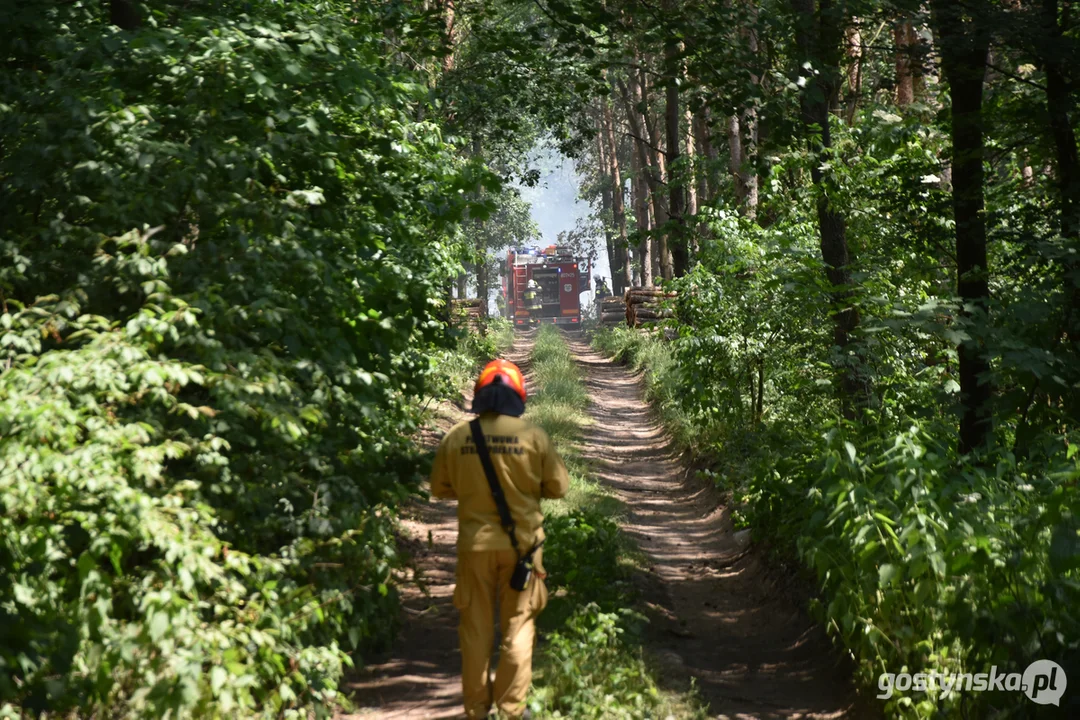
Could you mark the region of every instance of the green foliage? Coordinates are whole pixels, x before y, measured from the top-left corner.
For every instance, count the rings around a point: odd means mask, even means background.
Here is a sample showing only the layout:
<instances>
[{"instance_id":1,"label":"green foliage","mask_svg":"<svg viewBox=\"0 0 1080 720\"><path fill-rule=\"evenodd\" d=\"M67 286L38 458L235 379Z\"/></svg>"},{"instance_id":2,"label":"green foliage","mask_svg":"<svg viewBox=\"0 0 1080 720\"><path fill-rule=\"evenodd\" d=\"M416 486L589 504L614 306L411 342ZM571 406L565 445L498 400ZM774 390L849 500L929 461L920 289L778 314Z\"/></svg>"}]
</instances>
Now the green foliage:
<instances>
[{"instance_id":1,"label":"green foliage","mask_svg":"<svg viewBox=\"0 0 1080 720\"><path fill-rule=\"evenodd\" d=\"M859 450L838 431L829 432L822 443L809 443L778 463L772 475L758 478L752 487L752 523L782 538L797 538L797 551L822 582L825 600L814 609L859 660L859 679L873 687L880 672L983 672L992 665L1018 672L1036 659L1055 658L1073 673L1080 657L1080 565L1076 548L1080 500L1075 489L1080 463L1062 453L1054 466L1033 474L1007 455L982 468L958 464L950 449L934 438L942 432L913 427L888 441ZM934 717L939 712L958 715L962 702L973 715L986 716L992 709L1021 708L1029 701L1020 693L955 694L950 698L899 691L886 705L887 712L898 717Z\"/></svg>"},{"instance_id":2,"label":"green foliage","mask_svg":"<svg viewBox=\"0 0 1080 720\"><path fill-rule=\"evenodd\" d=\"M458 346L461 350L481 364L485 364L490 361L499 357L513 344L513 327L508 319L500 317L489 317L484 320L479 333L469 333L463 336L459 342Z\"/></svg>"},{"instance_id":3,"label":"green foliage","mask_svg":"<svg viewBox=\"0 0 1080 720\"><path fill-rule=\"evenodd\" d=\"M429 354L431 365L431 391L433 395L442 398L457 399L464 390L471 387L475 381L480 368L489 361L500 356L513 344L513 327L505 318L493 317L484 320L480 332L459 331L455 347L435 349Z\"/></svg>"},{"instance_id":4,"label":"green foliage","mask_svg":"<svg viewBox=\"0 0 1080 720\"><path fill-rule=\"evenodd\" d=\"M603 67L606 81L580 139L593 145L601 108L614 107L617 128L652 120L647 139L620 132L580 160L581 194L603 208L613 269L617 269L612 191L622 193L602 156L620 159L623 184L630 174L660 176L671 209L680 185L698 189L698 217L676 219L693 237L654 227L651 235L694 248L689 267L668 287L680 291L667 341L622 329L599 332L593 342L645 372L649 396L678 441L712 461L708 474L734 494L739 511L772 546L801 556L825 590L821 618L860 663L860 679L871 686L878 670L952 668L985 671L992 662L1021 671L1025 660L1043 656L1076 667L1074 612L1076 580L1075 446L1080 410L1080 280L1076 146L1075 26L1060 4L987 6L957 21L995 48L992 73L975 60L969 72L979 76L981 116L953 116L951 89L931 57L951 43L940 13L920 3L745 2L682 5L647 17L635 3L566 1L546 5L550 22L513 46L527 72L550 66L521 47L557 35L562 50L584 66ZM969 717L1027 713L1023 694L967 696L966 706L917 692L893 701L886 710L901 717ZM666 172L629 162L637 149L682 141L656 132L675 98L696 120L689 133L698 157L668 158ZM987 447L966 457L956 452L957 417L978 405L992 417ZM953 133L985 145L982 179L953 166ZM989 242L957 243L975 213L985 217ZM501 2L487 5L518 29L528 3ZM972 276L958 277L958 256L979 266ZM986 206L957 218L967 195ZM981 407L975 384L991 389L989 407ZM642 238L642 218L633 218L633 242ZM985 304L977 282L984 271L989 284ZM817 108L828 128L806 122ZM959 369L986 367L977 378Z\"/></svg>"},{"instance_id":5,"label":"green foliage","mask_svg":"<svg viewBox=\"0 0 1080 720\"><path fill-rule=\"evenodd\" d=\"M31 711L57 710L75 701L83 708L125 705L138 715L203 715L215 708L246 715L331 703L345 657L334 638L373 633L393 602L384 585L394 556L388 510L378 501L351 526L335 532L300 532L275 556L254 554L218 523L225 510L213 505L208 480L230 468L232 441L219 423L227 405L192 405L191 389L256 385L235 374L169 358L160 352L164 338L182 339L200 331L196 311L171 293L146 237L133 233L109 242L114 255L100 258L118 276L140 277L155 288L154 300L123 322L84 313L76 293L65 300L47 295L24 309L0 315L10 366L0 387L3 470L0 569L6 579L0 594L4 649L0 694ZM314 560L354 561L350 574L320 578ZM306 432L299 424L280 432L296 444ZM45 349L58 335L70 349ZM321 515L309 509L297 517L311 523ZM353 594L344 583L368 586Z\"/></svg>"},{"instance_id":6,"label":"green foliage","mask_svg":"<svg viewBox=\"0 0 1080 720\"><path fill-rule=\"evenodd\" d=\"M603 612L597 604L591 603L579 608L561 630L548 636L541 685L528 704L537 717L550 718L630 719L665 716L666 703L650 674L639 649L631 650L639 641L626 637L627 620L637 621L633 611Z\"/></svg>"},{"instance_id":7,"label":"green foliage","mask_svg":"<svg viewBox=\"0 0 1080 720\"><path fill-rule=\"evenodd\" d=\"M15 15L2 43L12 69L0 78L0 126L6 139L0 161L0 369L0 704L29 712L114 717L305 717L333 705L346 653L385 645L394 630L394 507L418 478L411 438L419 421L415 400L433 390L431 351L448 342L437 312L443 285L459 266L454 223L466 216L466 196L491 177L459 162L433 122L416 121L428 100L425 88L384 49L386 22L407 24L381 4L253 2L244 5L138 3L139 27L123 32L107 22L108 4L62 3Z\"/></svg>"},{"instance_id":8,"label":"green foliage","mask_svg":"<svg viewBox=\"0 0 1080 720\"><path fill-rule=\"evenodd\" d=\"M551 517L546 522L545 530L549 539L544 547L544 565L549 569L548 588L565 591L552 598L542 619L547 627L558 627L579 608L591 602L606 612L612 612L623 606L629 595L619 562L624 543L620 538L618 525L613 518L595 507L584 507Z\"/></svg>"}]
</instances>

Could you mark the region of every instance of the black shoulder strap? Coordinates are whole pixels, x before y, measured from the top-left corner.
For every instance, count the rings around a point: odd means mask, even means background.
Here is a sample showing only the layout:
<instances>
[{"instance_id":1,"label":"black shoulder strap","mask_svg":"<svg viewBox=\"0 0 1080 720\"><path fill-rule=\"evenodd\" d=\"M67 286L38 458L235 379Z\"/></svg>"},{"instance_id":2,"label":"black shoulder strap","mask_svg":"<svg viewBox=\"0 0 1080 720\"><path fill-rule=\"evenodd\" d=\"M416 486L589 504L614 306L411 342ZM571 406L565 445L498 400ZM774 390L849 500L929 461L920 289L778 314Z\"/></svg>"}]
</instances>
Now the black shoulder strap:
<instances>
[{"instance_id":1,"label":"black shoulder strap","mask_svg":"<svg viewBox=\"0 0 1080 720\"><path fill-rule=\"evenodd\" d=\"M499 513L502 526L509 536L513 548L516 554L520 555L516 534L516 528L508 505L493 464L490 455L480 424L480 420L478 416L470 422L473 439Z\"/></svg>"}]
</instances>

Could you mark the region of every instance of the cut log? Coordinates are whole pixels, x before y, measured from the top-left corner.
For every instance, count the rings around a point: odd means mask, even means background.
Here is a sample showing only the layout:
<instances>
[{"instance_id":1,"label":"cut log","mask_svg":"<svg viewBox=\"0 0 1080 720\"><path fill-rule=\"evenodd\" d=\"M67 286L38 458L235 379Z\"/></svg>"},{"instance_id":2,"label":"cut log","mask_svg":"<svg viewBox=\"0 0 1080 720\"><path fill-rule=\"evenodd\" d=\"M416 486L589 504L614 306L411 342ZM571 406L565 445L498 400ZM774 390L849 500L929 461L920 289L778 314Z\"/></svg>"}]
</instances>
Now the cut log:
<instances>
[{"instance_id":1,"label":"cut log","mask_svg":"<svg viewBox=\"0 0 1080 720\"><path fill-rule=\"evenodd\" d=\"M634 293L629 293L627 297L627 304L658 303L666 299L671 299L678 296L674 294L654 295L645 295Z\"/></svg>"},{"instance_id":2,"label":"cut log","mask_svg":"<svg viewBox=\"0 0 1080 720\"><path fill-rule=\"evenodd\" d=\"M674 291L667 290L657 287L649 287L645 288L628 288L625 292L627 293L643 295L664 295L675 294Z\"/></svg>"},{"instance_id":3,"label":"cut log","mask_svg":"<svg viewBox=\"0 0 1080 720\"><path fill-rule=\"evenodd\" d=\"M635 316L639 319L651 319L653 320L660 319L674 318L674 312L670 310L653 309L645 308L637 308L635 311Z\"/></svg>"}]
</instances>

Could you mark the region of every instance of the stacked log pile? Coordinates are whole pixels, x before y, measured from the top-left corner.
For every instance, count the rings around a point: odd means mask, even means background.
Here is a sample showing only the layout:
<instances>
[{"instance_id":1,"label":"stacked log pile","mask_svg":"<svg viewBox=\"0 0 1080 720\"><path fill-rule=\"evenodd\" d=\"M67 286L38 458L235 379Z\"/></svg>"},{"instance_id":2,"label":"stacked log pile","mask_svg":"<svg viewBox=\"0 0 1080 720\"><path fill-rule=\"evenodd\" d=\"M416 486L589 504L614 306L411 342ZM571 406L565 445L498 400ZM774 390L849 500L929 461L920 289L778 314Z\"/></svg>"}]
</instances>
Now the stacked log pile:
<instances>
[{"instance_id":1,"label":"stacked log pile","mask_svg":"<svg viewBox=\"0 0 1080 720\"><path fill-rule=\"evenodd\" d=\"M451 324L456 327L467 327L474 332L479 332L482 325L482 319L485 315L482 300L477 299L455 299L451 301Z\"/></svg>"},{"instance_id":2,"label":"stacked log pile","mask_svg":"<svg viewBox=\"0 0 1080 720\"><path fill-rule=\"evenodd\" d=\"M627 324L631 327L639 327L643 325L656 323L668 318L674 317L674 312L670 309L662 307L665 300L676 297L676 292L664 292L661 288L653 287L631 287L625 293L625 317Z\"/></svg>"},{"instance_id":3,"label":"stacked log pile","mask_svg":"<svg viewBox=\"0 0 1080 720\"><path fill-rule=\"evenodd\" d=\"M623 297L609 296L602 299L600 305L600 326L610 327L625 322L626 318L626 306Z\"/></svg>"}]
</instances>

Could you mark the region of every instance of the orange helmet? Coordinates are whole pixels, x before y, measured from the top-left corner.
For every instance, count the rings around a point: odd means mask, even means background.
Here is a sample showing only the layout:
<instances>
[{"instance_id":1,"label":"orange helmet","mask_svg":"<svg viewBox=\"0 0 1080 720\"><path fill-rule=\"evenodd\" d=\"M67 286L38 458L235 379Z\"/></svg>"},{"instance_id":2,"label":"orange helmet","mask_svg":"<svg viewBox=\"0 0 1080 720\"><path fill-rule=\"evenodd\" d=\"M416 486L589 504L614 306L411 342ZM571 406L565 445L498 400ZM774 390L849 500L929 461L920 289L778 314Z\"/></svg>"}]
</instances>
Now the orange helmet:
<instances>
[{"instance_id":1,"label":"orange helmet","mask_svg":"<svg viewBox=\"0 0 1080 720\"><path fill-rule=\"evenodd\" d=\"M512 388L521 398L524 403L526 399L526 392L524 378L518 366L508 360L498 359L487 364L481 373L474 388L474 393L478 392L483 388L493 383L496 377L501 377L503 383Z\"/></svg>"}]
</instances>

